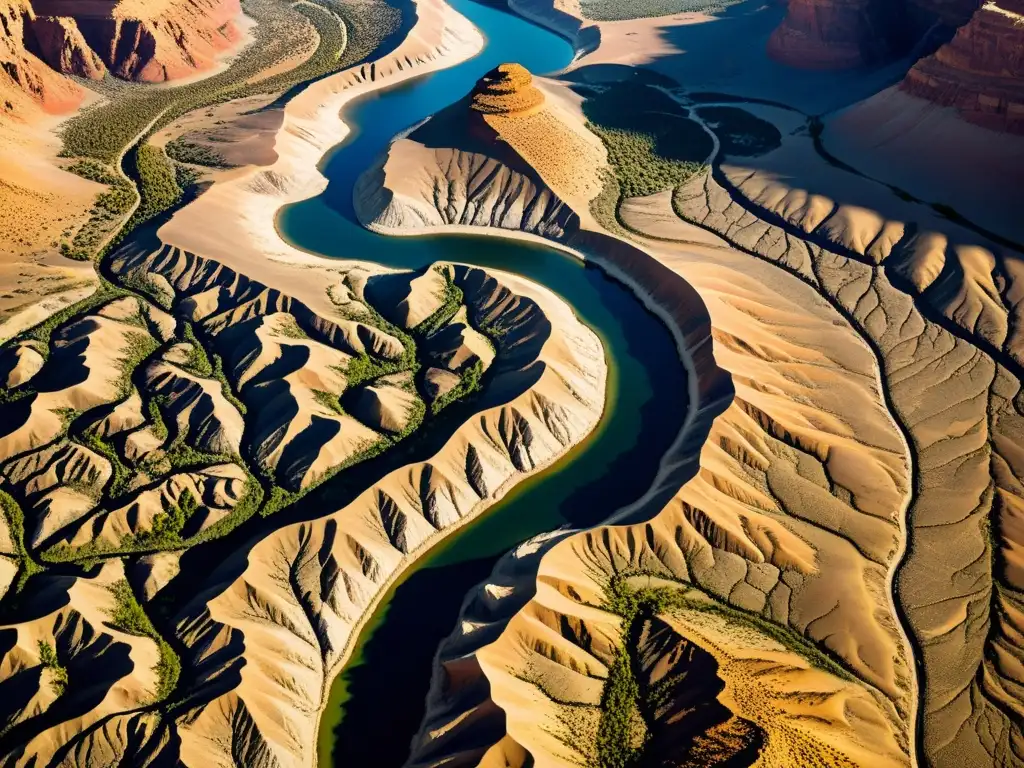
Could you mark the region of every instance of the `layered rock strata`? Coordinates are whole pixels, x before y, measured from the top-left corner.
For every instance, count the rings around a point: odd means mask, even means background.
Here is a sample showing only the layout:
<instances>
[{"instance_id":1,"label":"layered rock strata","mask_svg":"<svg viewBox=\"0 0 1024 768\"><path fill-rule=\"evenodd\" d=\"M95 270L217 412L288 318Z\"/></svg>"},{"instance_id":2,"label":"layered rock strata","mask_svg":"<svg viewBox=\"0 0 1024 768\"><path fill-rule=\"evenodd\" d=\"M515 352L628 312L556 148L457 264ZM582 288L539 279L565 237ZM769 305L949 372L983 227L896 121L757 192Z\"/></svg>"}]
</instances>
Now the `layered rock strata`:
<instances>
[{"instance_id":1,"label":"layered rock strata","mask_svg":"<svg viewBox=\"0 0 1024 768\"><path fill-rule=\"evenodd\" d=\"M968 23L959 29L953 39L934 54L918 62L908 73L901 86L904 91L937 104L955 108L966 120L993 130L1024 134L1024 3L1019 0L999 0L988 3L975 13Z\"/></svg>"}]
</instances>

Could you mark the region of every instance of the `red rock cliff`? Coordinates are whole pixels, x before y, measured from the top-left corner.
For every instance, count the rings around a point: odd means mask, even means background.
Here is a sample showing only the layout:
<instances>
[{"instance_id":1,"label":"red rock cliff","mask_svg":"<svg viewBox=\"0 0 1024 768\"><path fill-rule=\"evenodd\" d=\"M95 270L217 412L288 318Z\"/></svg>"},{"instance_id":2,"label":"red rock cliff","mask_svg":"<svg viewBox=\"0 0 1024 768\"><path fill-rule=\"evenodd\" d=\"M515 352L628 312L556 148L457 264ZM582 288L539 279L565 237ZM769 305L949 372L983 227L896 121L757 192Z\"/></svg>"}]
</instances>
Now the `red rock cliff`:
<instances>
[{"instance_id":1,"label":"red rock cliff","mask_svg":"<svg viewBox=\"0 0 1024 768\"><path fill-rule=\"evenodd\" d=\"M41 56L63 71L91 75L75 68L83 63L83 57L68 51L80 52L83 44L118 78L146 82L160 82L188 76L215 66L217 55L237 42L239 35L233 20L241 10L237 0L55 0L32 0L35 13L41 19L33 25ZM59 27L63 35L54 33L54 27Z\"/></svg>"},{"instance_id":2,"label":"red rock cliff","mask_svg":"<svg viewBox=\"0 0 1024 768\"><path fill-rule=\"evenodd\" d=\"M898 0L789 0L787 16L772 35L768 44L768 53L773 59L790 66L811 69L852 69L881 63L898 55L903 46L903 34L902 15Z\"/></svg>"},{"instance_id":3,"label":"red rock cliff","mask_svg":"<svg viewBox=\"0 0 1024 768\"><path fill-rule=\"evenodd\" d=\"M26 50L24 43L26 23L31 23L35 18L27 0L0 0L0 120L7 116L22 117L36 106L48 112L58 113L72 109L80 103L83 93L75 84L54 72L41 60Z\"/></svg>"},{"instance_id":4,"label":"red rock cliff","mask_svg":"<svg viewBox=\"0 0 1024 768\"><path fill-rule=\"evenodd\" d=\"M998 0L988 3L975 13L968 23L959 29L954 38L935 53L917 63L907 75L901 87L907 92L941 105L955 107L967 120L996 130L1024 134L1024 0Z\"/></svg>"}]
</instances>

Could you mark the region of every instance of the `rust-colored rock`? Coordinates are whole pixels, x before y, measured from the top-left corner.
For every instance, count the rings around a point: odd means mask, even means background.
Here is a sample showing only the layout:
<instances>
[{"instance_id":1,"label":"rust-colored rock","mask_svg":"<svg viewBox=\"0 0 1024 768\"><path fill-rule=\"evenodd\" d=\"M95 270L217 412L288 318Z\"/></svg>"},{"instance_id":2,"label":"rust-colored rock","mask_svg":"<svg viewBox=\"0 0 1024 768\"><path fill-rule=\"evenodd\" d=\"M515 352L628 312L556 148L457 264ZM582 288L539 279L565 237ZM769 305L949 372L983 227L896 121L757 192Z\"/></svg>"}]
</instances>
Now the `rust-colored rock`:
<instances>
[{"instance_id":1,"label":"rust-colored rock","mask_svg":"<svg viewBox=\"0 0 1024 768\"><path fill-rule=\"evenodd\" d=\"M104 63L88 45L73 19L66 17L39 17L30 22L29 29L32 50L56 71L92 79L101 79L107 71Z\"/></svg>"},{"instance_id":2,"label":"rust-colored rock","mask_svg":"<svg viewBox=\"0 0 1024 768\"><path fill-rule=\"evenodd\" d=\"M159 82L186 77L215 66L217 55L233 45L240 37L233 20L240 12L239 0L164 0L160 2L144 2L140 0L31 0L37 16L46 17L83 41L116 77L143 82ZM40 37L41 54L49 61L60 60L61 50L46 46L46 41Z\"/></svg>"},{"instance_id":3,"label":"rust-colored rock","mask_svg":"<svg viewBox=\"0 0 1024 768\"><path fill-rule=\"evenodd\" d=\"M74 108L81 102L82 92L75 84L54 72L41 60L27 51L24 44L26 23L30 24L36 19L28 0L0 0L0 116L20 116L34 104L47 112L60 113Z\"/></svg>"},{"instance_id":4,"label":"rust-colored rock","mask_svg":"<svg viewBox=\"0 0 1024 768\"><path fill-rule=\"evenodd\" d=\"M786 17L769 39L768 52L773 59L787 65L807 69L837 70L851 69L878 64L899 55L903 46L903 28L899 3L892 0L790 0Z\"/></svg>"},{"instance_id":5,"label":"rust-colored rock","mask_svg":"<svg viewBox=\"0 0 1024 768\"><path fill-rule=\"evenodd\" d=\"M935 53L918 62L908 74L901 86L904 91L944 106L954 107L969 121L995 130L1024 134L1024 0L999 0L988 3L974 14L969 23L959 29L954 38Z\"/></svg>"}]
</instances>

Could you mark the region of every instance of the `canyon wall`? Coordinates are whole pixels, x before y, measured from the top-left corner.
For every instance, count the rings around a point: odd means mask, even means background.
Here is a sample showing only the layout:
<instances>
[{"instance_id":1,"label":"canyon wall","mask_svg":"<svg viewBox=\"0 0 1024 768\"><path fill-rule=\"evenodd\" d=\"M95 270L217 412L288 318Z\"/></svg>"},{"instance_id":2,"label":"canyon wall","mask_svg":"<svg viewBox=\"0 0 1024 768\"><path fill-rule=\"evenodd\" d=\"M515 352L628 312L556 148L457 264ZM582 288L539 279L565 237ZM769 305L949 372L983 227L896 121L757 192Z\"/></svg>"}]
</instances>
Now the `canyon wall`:
<instances>
[{"instance_id":1,"label":"canyon wall","mask_svg":"<svg viewBox=\"0 0 1024 768\"><path fill-rule=\"evenodd\" d=\"M1024 3L1019 0L999 0L987 4L975 13L968 23L959 29L953 39L934 54L921 60L910 70L901 86L904 91L940 105L954 107L969 121L996 130L1024 134Z\"/></svg>"}]
</instances>

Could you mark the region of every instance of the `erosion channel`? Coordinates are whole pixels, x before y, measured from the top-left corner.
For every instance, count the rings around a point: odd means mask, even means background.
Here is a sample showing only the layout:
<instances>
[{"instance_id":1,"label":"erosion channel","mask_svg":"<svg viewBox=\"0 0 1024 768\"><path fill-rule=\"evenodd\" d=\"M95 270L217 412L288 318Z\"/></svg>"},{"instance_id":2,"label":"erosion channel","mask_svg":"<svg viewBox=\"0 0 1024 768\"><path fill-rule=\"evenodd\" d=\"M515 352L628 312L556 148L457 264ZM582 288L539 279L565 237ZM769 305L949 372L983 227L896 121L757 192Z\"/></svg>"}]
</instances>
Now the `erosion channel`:
<instances>
[{"instance_id":1,"label":"erosion channel","mask_svg":"<svg viewBox=\"0 0 1024 768\"><path fill-rule=\"evenodd\" d=\"M522 483L478 521L455 532L409 567L381 601L355 642L347 664L334 681L320 727L318 749L320 765L373 765L381 768L402 765L423 712L432 659L439 642L454 626L465 593L488 574L499 555L531 536L566 525L577 527L595 525L648 491L661 458L681 428L687 408L686 373L669 330L626 289L598 269L549 247L492 237L460 235L390 238L363 230L353 214L352 192L355 181L395 136L465 95L482 75L503 61L518 61L534 72L553 72L569 64L574 54L568 42L522 19L470 0L450 0L451 5L475 24L486 36L486 48L477 56L454 67L357 100L344 113L353 133L324 158L321 169L330 182L323 195L282 209L277 224L283 236L298 247L322 256L366 260L392 267L419 268L441 260L515 272L558 293L603 341L609 372L605 409L597 430L554 466Z\"/></svg>"}]
</instances>

